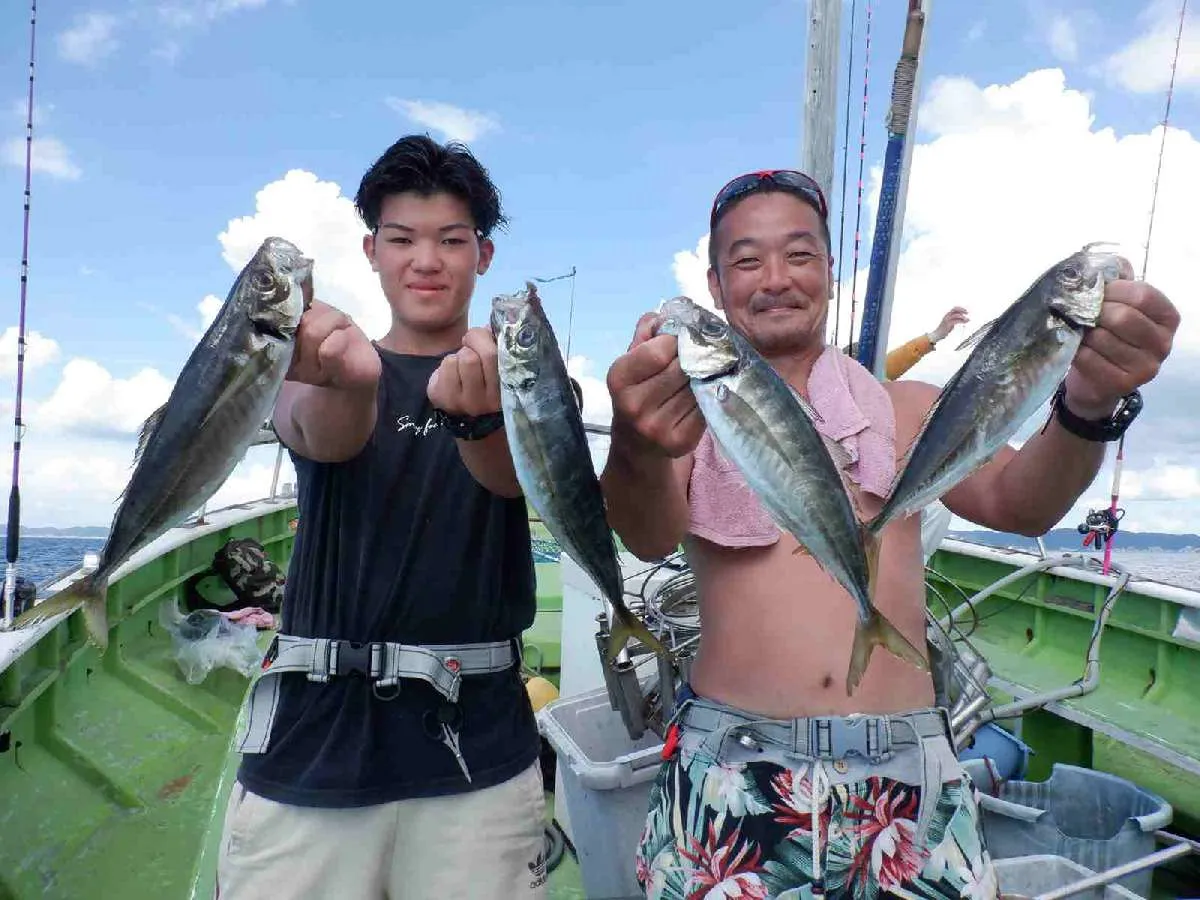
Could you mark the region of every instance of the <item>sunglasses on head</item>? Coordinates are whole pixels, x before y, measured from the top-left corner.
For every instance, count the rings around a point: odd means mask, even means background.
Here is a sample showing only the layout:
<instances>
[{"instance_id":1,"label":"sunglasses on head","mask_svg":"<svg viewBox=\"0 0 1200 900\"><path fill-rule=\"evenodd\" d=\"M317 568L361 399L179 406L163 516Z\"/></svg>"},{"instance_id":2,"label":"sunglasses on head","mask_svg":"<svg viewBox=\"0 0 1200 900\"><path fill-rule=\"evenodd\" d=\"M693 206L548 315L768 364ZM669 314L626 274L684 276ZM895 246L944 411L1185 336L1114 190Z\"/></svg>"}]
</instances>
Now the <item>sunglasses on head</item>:
<instances>
[{"instance_id":1,"label":"sunglasses on head","mask_svg":"<svg viewBox=\"0 0 1200 900\"><path fill-rule=\"evenodd\" d=\"M823 193L816 181L806 174L795 170L779 169L775 170L763 170L740 175L729 181L716 195L710 216L710 230L715 226L717 221L729 204L738 199L761 189L763 182L768 182L777 188L797 195L814 205L823 219L828 217L828 207Z\"/></svg>"}]
</instances>

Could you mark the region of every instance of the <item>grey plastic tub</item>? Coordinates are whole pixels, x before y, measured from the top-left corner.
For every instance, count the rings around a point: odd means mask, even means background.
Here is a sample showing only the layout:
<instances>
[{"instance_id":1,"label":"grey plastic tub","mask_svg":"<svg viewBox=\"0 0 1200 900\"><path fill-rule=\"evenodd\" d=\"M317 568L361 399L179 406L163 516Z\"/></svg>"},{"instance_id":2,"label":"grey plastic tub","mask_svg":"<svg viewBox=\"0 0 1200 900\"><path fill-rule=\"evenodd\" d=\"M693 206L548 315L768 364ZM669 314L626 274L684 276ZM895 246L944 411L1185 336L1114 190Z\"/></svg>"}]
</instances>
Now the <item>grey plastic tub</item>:
<instances>
[{"instance_id":1,"label":"grey plastic tub","mask_svg":"<svg viewBox=\"0 0 1200 900\"><path fill-rule=\"evenodd\" d=\"M637 741L631 741L619 713L612 710L606 687L550 702L538 714L540 730L557 754L558 766L585 893L589 900L627 900L644 897L635 877L635 852L645 824L651 787L661 764L662 741L650 730Z\"/></svg>"},{"instance_id":2,"label":"grey plastic tub","mask_svg":"<svg viewBox=\"0 0 1200 900\"><path fill-rule=\"evenodd\" d=\"M987 846L994 860L1047 854L1066 858L1095 872L1102 871L1156 852L1155 831L1167 827L1174 812L1164 799L1126 780L1107 773L1055 763L1049 780L1042 782L1009 781L1001 786L998 796L981 795L980 803ZM1117 884L1141 896L1149 896L1153 872L1148 870L1122 878Z\"/></svg>"},{"instance_id":3,"label":"grey plastic tub","mask_svg":"<svg viewBox=\"0 0 1200 900\"><path fill-rule=\"evenodd\" d=\"M1048 855L1034 855L994 861L1002 898L1034 898L1045 892L1070 885L1094 874L1092 870L1060 856ZM1092 889L1075 895L1078 900L1139 900L1138 896L1124 887L1109 885Z\"/></svg>"}]
</instances>

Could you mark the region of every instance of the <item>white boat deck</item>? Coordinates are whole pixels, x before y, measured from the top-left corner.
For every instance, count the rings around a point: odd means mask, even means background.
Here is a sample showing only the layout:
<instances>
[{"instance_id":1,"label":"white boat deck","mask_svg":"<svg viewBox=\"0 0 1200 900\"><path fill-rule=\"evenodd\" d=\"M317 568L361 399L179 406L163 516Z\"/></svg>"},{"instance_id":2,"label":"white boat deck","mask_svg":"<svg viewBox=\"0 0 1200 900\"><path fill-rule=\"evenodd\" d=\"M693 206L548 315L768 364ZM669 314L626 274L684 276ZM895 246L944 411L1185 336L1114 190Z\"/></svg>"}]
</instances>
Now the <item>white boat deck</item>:
<instances>
[{"instance_id":1,"label":"white boat deck","mask_svg":"<svg viewBox=\"0 0 1200 900\"><path fill-rule=\"evenodd\" d=\"M202 524L193 519L168 531L137 552L114 572L111 580L114 581L153 560L206 534L228 528L271 511L295 505L295 496L280 496L274 499L267 498L205 512ZM43 636L59 624L68 614L61 614L37 625L18 630L0 631L0 673L15 660L19 658ZM50 586L46 592L52 594L66 587L84 575L87 571L81 558L79 568Z\"/></svg>"}]
</instances>

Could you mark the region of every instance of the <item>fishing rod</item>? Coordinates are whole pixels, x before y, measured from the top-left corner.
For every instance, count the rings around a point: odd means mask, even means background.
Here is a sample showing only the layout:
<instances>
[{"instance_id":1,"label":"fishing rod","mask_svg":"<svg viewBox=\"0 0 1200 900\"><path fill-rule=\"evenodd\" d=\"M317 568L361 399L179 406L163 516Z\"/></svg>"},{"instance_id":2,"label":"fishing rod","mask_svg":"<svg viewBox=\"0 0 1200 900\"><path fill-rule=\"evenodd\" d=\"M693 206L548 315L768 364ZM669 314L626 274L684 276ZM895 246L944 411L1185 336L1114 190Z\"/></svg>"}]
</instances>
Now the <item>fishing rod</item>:
<instances>
[{"instance_id":1,"label":"fishing rod","mask_svg":"<svg viewBox=\"0 0 1200 900\"><path fill-rule=\"evenodd\" d=\"M24 428L22 421L22 404L25 348L29 231L30 220L36 32L37 0L31 0L29 75L26 126L26 144L22 252L20 278L16 386L14 413L14 432L12 482L9 500L6 539L6 566L2 624L4 630L10 629L15 613L15 601L17 582L17 561L19 556L20 506L19 483L19 469L21 444Z\"/></svg>"},{"instance_id":2,"label":"fishing rod","mask_svg":"<svg viewBox=\"0 0 1200 900\"><path fill-rule=\"evenodd\" d=\"M1087 533L1084 543L1086 547L1094 535L1098 550L1103 543L1102 573L1106 575L1110 572L1113 543L1120 519L1124 511L1119 509L1120 482L1124 457L1125 434L1122 434L1118 441L1108 510L1089 512L1086 522L1079 529ZM1167 136L1183 31L1185 24L1188 0L1182 0L1174 53L1165 104L1161 140L1153 186L1148 226L1140 279L1145 282L1151 244Z\"/></svg>"}]
</instances>

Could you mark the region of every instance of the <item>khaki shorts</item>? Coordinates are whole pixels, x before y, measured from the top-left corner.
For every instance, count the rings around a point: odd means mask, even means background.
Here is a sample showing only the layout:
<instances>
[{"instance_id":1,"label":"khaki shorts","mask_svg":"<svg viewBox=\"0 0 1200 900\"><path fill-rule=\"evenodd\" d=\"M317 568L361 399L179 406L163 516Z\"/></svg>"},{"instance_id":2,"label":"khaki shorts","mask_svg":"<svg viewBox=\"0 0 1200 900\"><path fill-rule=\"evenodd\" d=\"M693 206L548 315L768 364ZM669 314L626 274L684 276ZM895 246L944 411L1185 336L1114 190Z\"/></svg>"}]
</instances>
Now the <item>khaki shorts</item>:
<instances>
[{"instance_id":1,"label":"khaki shorts","mask_svg":"<svg viewBox=\"0 0 1200 900\"><path fill-rule=\"evenodd\" d=\"M218 866L216 899L221 900L423 900L434 897L506 900L547 897L544 845L545 804L540 767L536 764L504 783L469 793L439 797L410 799L367 807L336 809L291 806L274 802L247 791L239 782L233 786L227 809Z\"/></svg>"}]
</instances>

